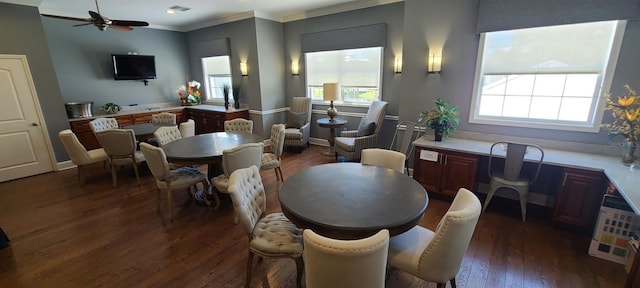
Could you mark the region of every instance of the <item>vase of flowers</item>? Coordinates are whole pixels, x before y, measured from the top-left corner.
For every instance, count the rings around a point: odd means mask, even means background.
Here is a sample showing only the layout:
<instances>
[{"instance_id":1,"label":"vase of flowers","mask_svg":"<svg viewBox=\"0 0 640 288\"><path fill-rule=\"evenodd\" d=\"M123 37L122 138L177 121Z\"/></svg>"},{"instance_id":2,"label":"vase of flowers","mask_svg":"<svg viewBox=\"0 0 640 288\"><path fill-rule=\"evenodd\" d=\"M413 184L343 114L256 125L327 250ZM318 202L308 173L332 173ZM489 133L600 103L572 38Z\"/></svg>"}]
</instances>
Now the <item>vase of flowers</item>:
<instances>
[{"instance_id":1,"label":"vase of flowers","mask_svg":"<svg viewBox=\"0 0 640 288\"><path fill-rule=\"evenodd\" d=\"M640 100L637 95L637 92L628 85L624 85L625 92L623 96L619 96L615 100L610 94L606 94L606 110L611 112L614 119L612 123L602 125L603 128L609 130L608 135L613 138L618 137L625 138L619 146L622 148L622 161L624 165L633 167L637 158L637 148L640 138Z\"/></svg>"},{"instance_id":2,"label":"vase of flowers","mask_svg":"<svg viewBox=\"0 0 640 288\"><path fill-rule=\"evenodd\" d=\"M419 116L418 122L421 127L428 127L434 130L435 141L442 141L443 137L447 137L455 131L459 123L459 119L457 111L457 107L441 98L435 100L436 108L429 110L422 111Z\"/></svg>"},{"instance_id":3,"label":"vase of flowers","mask_svg":"<svg viewBox=\"0 0 640 288\"><path fill-rule=\"evenodd\" d=\"M196 105L201 104L201 96L200 98L201 93L199 89L201 85L198 81L193 80L188 82L187 80L186 85L180 85L178 88L178 95L180 99L182 105L185 106Z\"/></svg>"}]
</instances>

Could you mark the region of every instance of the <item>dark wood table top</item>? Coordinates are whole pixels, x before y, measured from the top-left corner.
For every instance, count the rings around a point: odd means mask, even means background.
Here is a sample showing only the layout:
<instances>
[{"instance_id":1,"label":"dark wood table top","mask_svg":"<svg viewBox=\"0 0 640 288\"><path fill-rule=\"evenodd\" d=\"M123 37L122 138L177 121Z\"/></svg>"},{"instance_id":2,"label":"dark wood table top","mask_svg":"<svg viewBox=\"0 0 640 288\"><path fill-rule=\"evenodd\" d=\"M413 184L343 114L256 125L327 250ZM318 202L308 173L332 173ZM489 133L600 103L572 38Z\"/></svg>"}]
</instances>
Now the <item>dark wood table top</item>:
<instances>
[{"instance_id":1,"label":"dark wood table top","mask_svg":"<svg viewBox=\"0 0 640 288\"><path fill-rule=\"evenodd\" d=\"M339 118L334 118L333 121L330 121L330 118L322 118L317 120L317 124L321 127L326 128L336 127L340 127L345 125L349 122L347 120Z\"/></svg>"},{"instance_id":2,"label":"dark wood table top","mask_svg":"<svg viewBox=\"0 0 640 288\"><path fill-rule=\"evenodd\" d=\"M122 129L132 129L134 132L135 136L140 137L152 136L155 131L160 127L165 126L177 126L175 125L155 125L151 123L142 123L140 124L135 124L124 126L123 125Z\"/></svg>"},{"instance_id":3,"label":"dark wood table top","mask_svg":"<svg viewBox=\"0 0 640 288\"><path fill-rule=\"evenodd\" d=\"M357 239L370 236L382 229L389 229L391 235L396 235L411 229L422 219L428 205L428 196L423 186L413 179L403 174L387 168L356 163L333 163L306 168L287 178L282 185L279 192L279 199L283 213L298 227L311 229L324 236L339 239Z\"/></svg>"},{"instance_id":4,"label":"dark wood table top","mask_svg":"<svg viewBox=\"0 0 640 288\"><path fill-rule=\"evenodd\" d=\"M203 164L220 162L223 150L230 149L242 144L263 142L263 138L259 135L244 133L236 133L217 132L211 133L201 134L176 140L167 144L162 147L166 154L168 162L199 164Z\"/></svg>"}]
</instances>

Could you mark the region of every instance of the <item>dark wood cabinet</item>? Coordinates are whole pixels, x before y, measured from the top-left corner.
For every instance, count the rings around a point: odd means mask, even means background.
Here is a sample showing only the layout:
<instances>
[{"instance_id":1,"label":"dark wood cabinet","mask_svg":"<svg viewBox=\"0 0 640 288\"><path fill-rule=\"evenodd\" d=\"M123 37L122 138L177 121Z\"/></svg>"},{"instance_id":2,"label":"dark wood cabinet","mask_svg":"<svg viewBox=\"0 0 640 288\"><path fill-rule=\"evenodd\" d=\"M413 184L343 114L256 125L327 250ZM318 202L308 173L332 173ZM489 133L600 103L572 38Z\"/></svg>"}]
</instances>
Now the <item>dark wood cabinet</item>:
<instances>
[{"instance_id":1,"label":"dark wood cabinet","mask_svg":"<svg viewBox=\"0 0 640 288\"><path fill-rule=\"evenodd\" d=\"M195 128L196 134L199 134L215 132L220 132L224 131L224 121L233 119L238 118L242 118L249 119L249 115L248 110L230 112L209 110L193 108L188 108L186 112L187 118L194 120L195 124Z\"/></svg>"},{"instance_id":2,"label":"dark wood cabinet","mask_svg":"<svg viewBox=\"0 0 640 288\"><path fill-rule=\"evenodd\" d=\"M600 203L603 196L606 190L606 184L605 177L602 172L591 171L568 168L563 168L563 180L557 192L553 218L552 219L556 224L567 225L588 232L592 231L597 216Z\"/></svg>"},{"instance_id":3,"label":"dark wood cabinet","mask_svg":"<svg viewBox=\"0 0 640 288\"><path fill-rule=\"evenodd\" d=\"M445 196L448 198L454 198L459 188L466 188L472 191L475 191L475 180L477 172L478 156L474 155L421 147L416 147L414 162L413 178L424 186L429 194L434 194ZM431 159L434 161L421 159L420 155L422 150L432 153L438 153Z\"/></svg>"}]
</instances>

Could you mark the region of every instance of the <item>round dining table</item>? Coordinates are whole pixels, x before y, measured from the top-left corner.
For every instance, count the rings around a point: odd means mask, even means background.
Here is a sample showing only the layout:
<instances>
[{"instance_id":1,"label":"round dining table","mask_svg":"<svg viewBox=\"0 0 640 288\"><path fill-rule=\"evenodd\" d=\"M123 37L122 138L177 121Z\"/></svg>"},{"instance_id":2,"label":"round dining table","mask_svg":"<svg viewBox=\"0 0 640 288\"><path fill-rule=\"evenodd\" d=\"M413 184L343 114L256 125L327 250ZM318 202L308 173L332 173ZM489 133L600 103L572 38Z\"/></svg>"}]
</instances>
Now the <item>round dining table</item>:
<instances>
[{"instance_id":1,"label":"round dining table","mask_svg":"<svg viewBox=\"0 0 640 288\"><path fill-rule=\"evenodd\" d=\"M403 233L418 224L425 212L428 204L428 197L424 187L412 178L388 168L357 163L331 163L306 168L287 178L281 186L278 197L283 213L298 227L311 230L327 237L338 239L360 239L373 235L382 229L388 229L391 236Z\"/></svg>"},{"instance_id":2,"label":"round dining table","mask_svg":"<svg viewBox=\"0 0 640 288\"><path fill-rule=\"evenodd\" d=\"M208 164L208 178L214 177L223 173L221 162L223 151L229 149L236 147L242 144L263 142L263 138L259 135L246 133L237 133L215 132L213 133L207 133L183 138L170 142L162 147L169 162L181 164Z\"/></svg>"}]
</instances>

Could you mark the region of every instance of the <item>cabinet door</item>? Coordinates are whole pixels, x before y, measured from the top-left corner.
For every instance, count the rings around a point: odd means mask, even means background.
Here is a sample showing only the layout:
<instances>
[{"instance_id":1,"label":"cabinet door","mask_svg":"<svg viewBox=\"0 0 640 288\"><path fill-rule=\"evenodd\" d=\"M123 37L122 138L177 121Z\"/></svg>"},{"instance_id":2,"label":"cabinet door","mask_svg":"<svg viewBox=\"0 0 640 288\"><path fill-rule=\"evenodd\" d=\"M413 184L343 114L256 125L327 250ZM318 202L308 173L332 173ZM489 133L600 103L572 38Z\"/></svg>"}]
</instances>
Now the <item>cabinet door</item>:
<instances>
[{"instance_id":1,"label":"cabinet door","mask_svg":"<svg viewBox=\"0 0 640 288\"><path fill-rule=\"evenodd\" d=\"M156 113L140 113L132 115L133 120L133 124L151 123L152 119L152 115Z\"/></svg>"},{"instance_id":2,"label":"cabinet door","mask_svg":"<svg viewBox=\"0 0 640 288\"><path fill-rule=\"evenodd\" d=\"M449 196L455 197L459 188L466 188L472 191L475 191L475 177L477 173L478 157L471 155L464 155L449 153L444 155L442 179L440 193Z\"/></svg>"},{"instance_id":3,"label":"cabinet door","mask_svg":"<svg viewBox=\"0 0 640 288\"><path fill-rule=\"evenodd\" d=\"M89 125L90 120L80 120L76 121L71 121L70 123L71 129L76 135L78 139L85 147L88 150L96 149L101 147L97 139L93 133Z\"/></svg>"},{"instance_id":4,"label":"cabinet door","mask_svg":"<svg viewBox=\"0 0 640 288\"><path fill-rule=\"evenodd\" d=\"M117 121L119 126L121 127L134 124L134 123L133 119L131 115L126 115L122 116L118 116L114 117Z\"/></svg>"},{"instance_id":5,"label":"cabinet door","mask_svg":"<svg viewBox=\"0 0 640 288\"><path fill-rule=\"evenodd\" d=\"M439 151L427 149L419 147L417 147L416 152L414 156L414 165L413 178L424 186L428 193L438 193L441 189L441 180L443 173L443 166L441 162L442 156L444 154ZM437 154L435 161L426 160L420 159L420 155L422 150L432 152Z\"/></svg>"},{"instance_id":6,"label":"cabinet door","mask_svg":"<svg viewBox=\"0 0 640 288\"><path fill-rule=\"evenodd\" d=\"M604 175L599 172L588 171L572 169L564 169L564 175L563 180L556 196L556 201L553 220L559 223L568 224L579 228L592 229L594 221L598 212L598 206L605 191L605 186Z\"/></svg>"}]
</instances>

